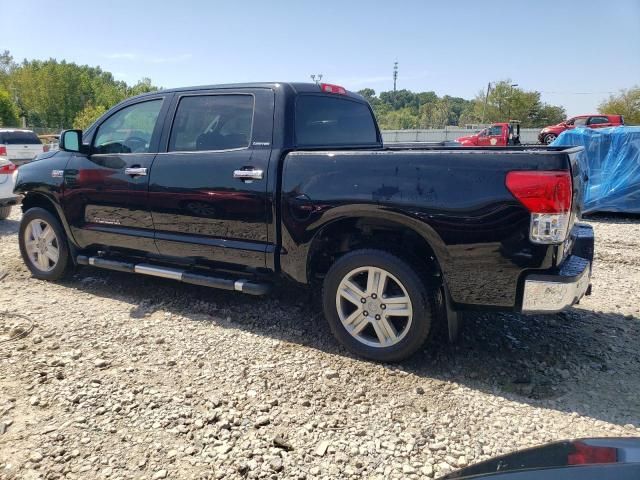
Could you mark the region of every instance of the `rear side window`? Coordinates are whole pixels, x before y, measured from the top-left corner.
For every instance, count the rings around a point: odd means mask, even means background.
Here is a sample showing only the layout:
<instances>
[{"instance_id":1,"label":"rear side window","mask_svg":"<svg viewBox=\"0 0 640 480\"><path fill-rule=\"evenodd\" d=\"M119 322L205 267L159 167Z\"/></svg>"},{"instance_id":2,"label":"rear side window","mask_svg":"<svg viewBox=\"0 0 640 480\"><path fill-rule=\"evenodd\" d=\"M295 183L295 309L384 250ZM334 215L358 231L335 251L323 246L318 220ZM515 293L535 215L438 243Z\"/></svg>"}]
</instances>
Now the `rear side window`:
<instances>
[{"instance_id":1,"label":"rear side window","mask_svg":"<svg viewBox=\"0 0 640 480\"><path fill-rule=\"evenodd\" d=\"M345 99L320 95L300 95L296 101L295 124L296 143L300 146L329 146L378 144L377 133L372 113L366 104Z\"/></svg>"},{"instance_id":2,"label":"rear side window","mask_svg":"<svg viewBox=\"0 0 640 480\"><path fill-rule=\"evenodd\" d=\"M591 125L600 124L610 123L609 119L606 117L591 117L589 124Z\"/></svg>"},{"instance_id":3,"label":"rear side window","mask_svg":"<svg viewBox=\"0 0 640 480\"><path fill-rule=\"evenodd\" d=\"M502 134L502 126L492 126L489 131L489 135L492 136L498 136Z\"/></svg>"},{"instance_id":4,"label":"rear side window","mask_svg":"<svg viewBox=\"0 0 640 480\"><path fill-rule=\"evenodd\" d=\"M250 143L254 104L253 95L233 94L209 95L183 97L179 102L170 136L169 151L210 151L235 149L248 147Z\"/></svg>"},{"instance_id":5,"label":"rear side window","mask_svg":"<svg viewBox=\"0 0 640 480\"><path fill-rule=\"evenodd\" d=\"M16 131L11 132L0 132L0 144L10 145L21 144L33 144L31 145L41 144L40 140L36 134L32 132Z\"/></svg>"}]
</instances>

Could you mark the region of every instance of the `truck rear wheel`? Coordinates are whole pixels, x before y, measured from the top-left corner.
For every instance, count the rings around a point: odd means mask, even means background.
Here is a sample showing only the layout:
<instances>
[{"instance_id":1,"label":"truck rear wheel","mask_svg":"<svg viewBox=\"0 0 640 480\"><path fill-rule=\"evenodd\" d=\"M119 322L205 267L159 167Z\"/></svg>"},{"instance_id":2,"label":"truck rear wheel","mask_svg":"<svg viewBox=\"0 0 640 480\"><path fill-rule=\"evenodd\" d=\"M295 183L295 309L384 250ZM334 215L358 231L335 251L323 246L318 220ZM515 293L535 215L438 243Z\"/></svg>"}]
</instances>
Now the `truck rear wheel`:
<instances>
[{"instance_id":1,"label":"truck rear wheel","mask_svg":"<svg viewBox=\"0 0 640 480\"><path fill-rule=\"evenodd\" d=\"M375 361L388 362L400 361L414 354L424 343L434 322L437 302L437 287L426 284L412 267L398 257L382 250L364 249L348 253L335 262L325 277L323 292L323 304L325 316L334 335L340 343L353 353Z\"/></svg>"},{"instance_id":2,"label":"truck rear wheel","mask_svg":"<svg viewBox=\"0 0 640 480\"><path fill-rule=\"evenodd\" d=\"M63 278L71 269L73 265L64 229L56 217L46 210L41 208L31 208L23 215L19 230L19 246L23 260L35 278L52 281Z\"/></svg>"}]
</instances>

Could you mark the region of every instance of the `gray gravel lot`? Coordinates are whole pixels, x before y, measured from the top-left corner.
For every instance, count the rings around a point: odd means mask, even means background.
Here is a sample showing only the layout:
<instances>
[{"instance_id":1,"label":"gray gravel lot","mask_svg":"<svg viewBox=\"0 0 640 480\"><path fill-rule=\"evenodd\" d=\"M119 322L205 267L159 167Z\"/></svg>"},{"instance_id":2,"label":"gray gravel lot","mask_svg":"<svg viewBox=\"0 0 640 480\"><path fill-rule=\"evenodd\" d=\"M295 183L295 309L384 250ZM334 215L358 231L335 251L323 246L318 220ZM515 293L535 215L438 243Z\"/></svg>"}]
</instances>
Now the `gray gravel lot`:
<instances>
[{"instance_id":1,"label":"gray gravel lot","mask_svg":"<svg viewBox=\"0 0 640 480\"><path fill-rule=\"evenodd\" d=\"M19 212L16 208L10 220L0 223L0 313L0 337L8 337L16 319L5 312L27 314L36 325L24 339L0 343L0 479L63 478L157 479L162 478L434 478L455 468L528 446L574 436L640 436L640 219L603 218L592 220L597 236L593 297L559 315L526 317L512 314L482 314L468 319L459 345L432 342L410 361L397 365L376 365L351 356L337 346L317 309L304 293L288 291L262 299L151 278L85 268L63 283L51 284L32 279L19 257L17 242Z\"/></svg>"}]
</instances>

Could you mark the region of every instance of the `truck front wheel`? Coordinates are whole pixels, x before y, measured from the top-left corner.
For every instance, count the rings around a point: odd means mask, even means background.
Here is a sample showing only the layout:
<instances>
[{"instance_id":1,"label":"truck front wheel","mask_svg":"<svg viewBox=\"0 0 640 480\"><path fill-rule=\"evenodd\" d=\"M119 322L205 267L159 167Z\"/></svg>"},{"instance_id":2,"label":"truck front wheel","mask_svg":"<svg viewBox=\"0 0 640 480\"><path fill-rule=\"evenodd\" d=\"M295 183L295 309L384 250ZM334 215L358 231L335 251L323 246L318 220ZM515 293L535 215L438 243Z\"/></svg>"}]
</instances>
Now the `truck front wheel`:
<instances>
[{"instance_id":1,"label":"truck front wheel","mask_svg":"<svg viewBox=\"0 0 640 480\"><path fill-rule=\"evenodd\" d=\"M438 289L433 285L428 285L409 264L400 258L382 250L363 249L351 252L338 259L331 267L324 280L323 303L325 316L335 337L352 353L375 361L392 362L403 360L417 351L424 343L435 319Z\"/></svg>"},{"instance_id":2,"label":"truck front wheel","mask_svg":"<svg viewBox=\"0 0 640 480\"><path fill-rule=\"evenodd\" d=\"M64 229L56 217L46 210L39 208L31 208L23 215L19 230L19 247L24 261L34 277L39 279L53 281L60 279L70 272L73 265Z\"/></svg>"}]
</instances>

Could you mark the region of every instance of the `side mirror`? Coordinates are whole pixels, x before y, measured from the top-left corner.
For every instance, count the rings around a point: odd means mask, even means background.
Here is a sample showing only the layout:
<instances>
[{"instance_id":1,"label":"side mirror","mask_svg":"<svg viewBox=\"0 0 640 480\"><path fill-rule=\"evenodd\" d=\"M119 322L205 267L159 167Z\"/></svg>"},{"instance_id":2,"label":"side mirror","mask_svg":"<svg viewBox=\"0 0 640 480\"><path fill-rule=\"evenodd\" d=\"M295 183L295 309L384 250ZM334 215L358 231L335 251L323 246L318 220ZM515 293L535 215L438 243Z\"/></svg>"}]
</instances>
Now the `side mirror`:
<instances>
[{"instance_id":1,"label":"side mirror","mask_svg":"<svg viewBox=\"0 0 640 480\"><path fill-rule=\"evenodd\" d=\"M84 152L82 141L82 130L66 130L61 133L59 143L59 149L64 151L73 152Z\"/></svg>"}]
</instances>

